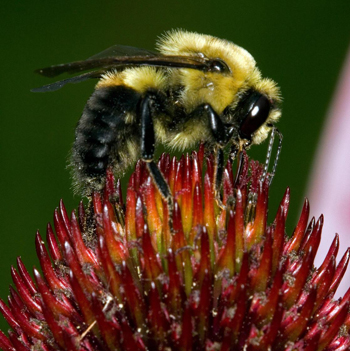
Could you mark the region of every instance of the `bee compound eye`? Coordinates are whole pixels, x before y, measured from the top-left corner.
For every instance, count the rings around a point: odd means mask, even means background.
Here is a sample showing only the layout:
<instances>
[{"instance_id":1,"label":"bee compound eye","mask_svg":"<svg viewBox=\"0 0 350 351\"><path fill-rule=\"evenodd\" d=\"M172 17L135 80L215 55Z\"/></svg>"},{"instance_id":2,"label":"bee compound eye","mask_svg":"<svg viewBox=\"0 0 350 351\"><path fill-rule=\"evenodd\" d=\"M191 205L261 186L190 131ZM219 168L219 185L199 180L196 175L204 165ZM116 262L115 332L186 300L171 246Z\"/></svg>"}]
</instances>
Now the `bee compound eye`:
<instances>
[{"instance_id":1,"label":"bee compound eye","mask_svg":"<svg viewBox=\"0 0 350 351\"><path fill-rule=\"evenodd\" d=\"M259 94L259 95L251 104L248 112L242 121L240 127L240 136L244 138L250 139L253 133L259 129L266 121L270 112L271 104L267 97L263 95Z\"/></svg>"}]
</instances>

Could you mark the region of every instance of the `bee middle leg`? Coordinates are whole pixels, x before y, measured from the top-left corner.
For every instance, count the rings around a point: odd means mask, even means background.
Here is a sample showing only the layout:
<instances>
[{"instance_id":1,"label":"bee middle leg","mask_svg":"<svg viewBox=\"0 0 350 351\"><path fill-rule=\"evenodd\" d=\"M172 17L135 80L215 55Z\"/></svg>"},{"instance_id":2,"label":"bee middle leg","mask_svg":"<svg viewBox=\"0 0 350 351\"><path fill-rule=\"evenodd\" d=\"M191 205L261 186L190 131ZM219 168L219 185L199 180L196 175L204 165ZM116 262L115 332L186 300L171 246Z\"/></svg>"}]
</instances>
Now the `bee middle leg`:
<instances>
[{"instance_id":1,"label":"bee middle leg","mask_svg":"<svg viewBox=\"0 0 350 351\"><path fill-rule=\"evenodd\" d=\"M162 197L167 203L169 215L169 222L170 230L173 231L172 216L174 205L173 197L170 190L169 186L160 170L154 160L153 161L155 149L155 135L154 128L151 105L153 101L152 95L148 94L143 99L140 106L141 124L141 158L146 164L154 183L158 189Z\"/></svg>"}]
</instances>

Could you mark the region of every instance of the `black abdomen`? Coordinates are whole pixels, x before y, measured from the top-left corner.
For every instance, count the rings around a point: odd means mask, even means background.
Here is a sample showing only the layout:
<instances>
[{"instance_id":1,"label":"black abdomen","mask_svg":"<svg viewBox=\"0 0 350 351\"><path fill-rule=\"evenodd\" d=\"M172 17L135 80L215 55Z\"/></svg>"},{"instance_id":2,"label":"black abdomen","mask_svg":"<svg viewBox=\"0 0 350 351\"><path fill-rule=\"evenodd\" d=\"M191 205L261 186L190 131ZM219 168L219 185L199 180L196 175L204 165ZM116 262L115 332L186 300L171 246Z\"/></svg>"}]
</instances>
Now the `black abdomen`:
<instances>
[{"instance_id":1,"label":"black abdomen","mask_svg":"<svg viewBox=\"0 0 350 351\"><path fill-rule=\"evenodd\" d=\"M93 190L98 190L103 187L105 175L107 167L111 166L116 173L122 173L133 160L129 159L139 152L137 149L140 142L139 118L137 116L137 111L141 95L132 89L122 86L97 88L88 101L76 128L75 135L75 141L73 146L72 163L74 170L74 177L78 186L83 186L85 192L90 192Z\"/></svg>"}]
</instances>

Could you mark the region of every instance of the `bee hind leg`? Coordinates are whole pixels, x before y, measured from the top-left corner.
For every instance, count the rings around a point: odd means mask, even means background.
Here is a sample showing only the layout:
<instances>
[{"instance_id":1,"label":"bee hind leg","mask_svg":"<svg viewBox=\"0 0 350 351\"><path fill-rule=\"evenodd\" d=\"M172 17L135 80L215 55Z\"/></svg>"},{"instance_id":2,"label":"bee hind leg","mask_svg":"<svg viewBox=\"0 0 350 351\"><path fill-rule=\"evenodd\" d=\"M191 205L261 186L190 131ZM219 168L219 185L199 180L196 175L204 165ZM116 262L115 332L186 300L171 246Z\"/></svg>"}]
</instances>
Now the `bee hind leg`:
<instances>
[{"instance_id":1,"label":"bee hind leg","mask_svg":"<svg viewBox=\"0 0 350 351\"><path fill-rule=\"evenodd\" d=\"M173 214L174 203L170 188L163 175L154 160L153 161L155 149L155 135L152 115L151 111L152 97L151 95L146 95L143 99L140 106L141 124L141 158L146 164L154 183L158 189L162 197L166 202L168 207L168 211L169 225L171 232L173 232L172 213Z\"/></svg>"}]
</instances>

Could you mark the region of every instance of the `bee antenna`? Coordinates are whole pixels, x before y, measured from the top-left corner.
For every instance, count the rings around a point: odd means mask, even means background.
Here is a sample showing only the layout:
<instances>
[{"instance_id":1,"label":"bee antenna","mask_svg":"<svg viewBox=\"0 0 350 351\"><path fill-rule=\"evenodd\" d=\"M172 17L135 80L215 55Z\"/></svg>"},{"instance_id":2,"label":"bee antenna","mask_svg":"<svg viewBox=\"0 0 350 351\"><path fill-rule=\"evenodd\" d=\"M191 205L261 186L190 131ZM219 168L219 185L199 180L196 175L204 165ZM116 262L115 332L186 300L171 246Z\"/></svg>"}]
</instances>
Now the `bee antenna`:
<instances>
[{"instance_id":1,"label":"bee antenna","mask_svg":"<svg viewBox=\"0 0 350 351\"><path fill-rule=\"evenodd\" d=\"M270 163L275 136L277 134L279 141L273 166L271 171L269 175L269 183L271 184L276 171L277 166L279 158L281 152L283 135L282 134L277 128L273 127L269 141L269 142L264 169L262 177L262 181L264 181L266 177L268 172L268 168Z\"/></svg>"}]
</instances>

